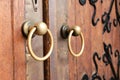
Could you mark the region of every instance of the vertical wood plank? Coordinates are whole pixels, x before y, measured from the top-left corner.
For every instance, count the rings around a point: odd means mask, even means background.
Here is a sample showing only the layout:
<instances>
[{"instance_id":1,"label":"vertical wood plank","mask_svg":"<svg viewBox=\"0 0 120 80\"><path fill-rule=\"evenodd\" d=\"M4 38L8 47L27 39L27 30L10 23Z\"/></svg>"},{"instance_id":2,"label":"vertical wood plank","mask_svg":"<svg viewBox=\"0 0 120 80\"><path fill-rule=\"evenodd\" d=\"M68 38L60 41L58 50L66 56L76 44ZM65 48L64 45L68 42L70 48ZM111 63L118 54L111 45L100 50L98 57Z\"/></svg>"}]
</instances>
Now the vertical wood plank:
<instances>
[{"instance_id":1,"label":"vertical wood plank","mask_svg":"<svg viewBox=\"0 0 120 80\"><path fill-rule=\"evenodd\" d=\"M0 7L1 5L0 10L0 80L13 80L13 42L12 33L11 18L12 18L11 15L11 0L1 0L0 3Z\"/></svg>"},{"instance_id":2,"label":"vertical wood plank","mask_svg":"<svg viewBox=\"0 0 120 80\"><path fill-rule=\"evenodd\" d=\"M107 43L106 44L106 45L111 44L112 46L112 42L113 36L112 38L113 30L113 25L111 28L111 32L109 33L105 32L103 35L103 42ZM105 78L108 79L106 80L110 79L110 78L112 74L111 69L110 71L110 66L105 66L107 65L103 64L104 66L103 65ZM102 12L106 12L104 11L108 12L110 8L111 1L105 1L104 3L103 1L102 8ZM111 18L110 20L112 20L112 16L113 17L115 16L110 14ZM104 25L102 25L102 28L104 28ZM106 6L106 4L107 4L107 5ZM112 9L113 11L113 8ZM103 49L103 51L104 51L104 50ZM108 74L108 72L109 72L109 73Z\"/></svg>"},{"instance_id":3,"label":"vertical wood plank","mask_svg":"<svg viewBox=\"0 0 120 80\"><path fill-rule=\"evenodd\" d=\"M49 29L49 0L43 0L43 23L44 21L47 25ZM49 58L45 61L44 62L44 79L47 80L51 80L50 77L50 58ZM45 36L44 34L43 40L43 44L44 48L43 46L44 56L48 53L48 52L51 44L49 43L50 41L49 35L47 33Z\"/></svg>"},{"instance_id":4,"label":"vertical wood plank","mask_svg":"<svg viewBox=\"0 0 120 80\"><path fill-rule=\"evenodd\" d=\"M26 68L25 70L25 52L24 39L21 32L21 25L23 24L24 18L24 0L12 0L12 18L11 16L12 20L12 25L13 29L12 27L13 31L13 51L14 55L13 53L14 59L13 57L14 61L14 80L25 80L26 77L25 72Z\"/></svg>"},{"instance_id":5,"label":"vertical wood plank","mask_svg":"<svg viewBox=\"0 0 120 80\"><path fill-rule=\"evenodd\" d=\"M79 0L76 0L76 25L79 25L81 29L81 31L83 34L85 42L84 53L83 51L82 55L77 58L77 74L78 80L82 79L83 75L88 74L86 75L91 76L92 70L92 59L91 46L92 42L90 37L92 37L91 33L92 29L91 31L92 28L91 23L91 13L88 12L92 12L91 10L91 6L89 5L89 1L86 1L86 4L84 6L80 5ZM77 47L77 52L79 52L81 48L81 40L78 35L77 41L77 45L76 49Z\"/></svg>"},{"instance_id":6,"label":"vertical wood plank","mask_svg":"<svg viewBox=\"0 0 120 80\"><path fill-rule=\"evenodd\" d=\"M119 33L120 29L119 27L120 25L116 26L116 28L113 24L113 20L116 18L115 5L115 0L114 3L112 7L112 10L110 16L110 20L112 24L111 25L111 32L109 34L105 34L104 41L105 39L107 44L111 44L112 48L113 55L109 55L111 56L111 59L113 66L116 76L117 76L117 74L120 76L117 72L120 72L120 71L117 71L118 65L117 67L118 63L118 59L119 58L115 57L115 52L117 49L120 53L120 44L119 46L120 40L120 35L119 37L120 31ZM105 66L107 67L106 72L106 79L110 79L112 74L114 77L113 72L111 68L109 64L109 66ZM109 4L108 8L110 6L111 2L111 1L106 2ZM118 2L119 4L119 1L117 0Z\"/></svg>"},{"instance_id":7,"label":"vertical wood plank","mask_svg":"<svg viewBox=\"0 0 120 80\"><path fill-rule=\"evenodd\" d=\"M102 57L104 48L103 45L103 33L102 35L103 29L101 21L102 9L101 1L100 0L95 3L96 7L96 13L94 21L96 21L98 18L99 20L96 26L91 25L91 30L92 28L91 33L91 37L92 35L91 40L91 55L92 57L91 56L92 64L92 73L90 74L95 74L97 72L98 75L102 78L102 77L104 74L104 66L102 62ZM95 65L95 62L93 61L93 57L95 53L97 53L99 57L99 60L96 56L95 58L97 65L98 69L98 73ZM94 10L94 9L91 5L92 10L91 17L91 21L92 19L93 14ZM92 75L91 76L92 78Z\"/></svg>"},{"instance_id":8,"label":"vertical wood plank","mask_svg":"<svg viewBox=\"0 0 120 80\"><path fill-rule=\"evenodd\" d=\"M67 23L68 19L67 20L68 16L68 7L67 0L57 0L56 3L56 25L54 30L58 30L54 32L58 33L56 35L57 41L56 39L57 43L56 45L57 47L57 52L54 52L58 54L56 54L57 64L57 72L58 72L57 76L57 80L69 80L70 79L69 76L69 67L68 60L69 62L68 58L69 59L68 55L69 55L67 44L67 39L62 39L61 35L60 34L60 30L62 26L63 25L67 24L68 26L68 21Z\"/></svg>"},{"instance_id":9,"label":"vertical wood plank","mask_svg":"<svg viewBox=\"0 0 120 80\"><path fill-rule=\"evenodd\" d=\"M112 35L112 48L113 46L112 50L113 48L113 52L114 54L115 50L118 50L120 54L120 44L119 46L120 42L120 25L119 25L115 27L113 25L112 29L113 27L112 32L113 30ZM116 75L118 71L119 72L118 76L119 75L118 79L119 78L120 79L120 69L118 70L117 71L118 65L118 56L116 59L115 56L113 56L112 58L113 60L113 64L115 69ZM115 9L115 5L114 3L113 12L111 15L115 15L111 18L114 19L116 16ZM120 5L119 6L120 0L117 0L118 8L120 8ZM118 11L120 15L120 9Z\"/></svg>"},{"instance_id":10,"label":"vertical wood plank","mask_svg":"<svg viewBox=\"0 0 120 80\"><path fill-rule=\"evenodd\" d=\"M50 27L49 27L52 33L54 40L54 48L52 56L51 54L50 63L50 79L53 80L69 80L69 71L68 56L68 51L67 44L67 40L61 38L60 31L61 28L63 24L67 24L68 13L67 9L68 11L68 5L66 0L49 0L49 23Z\"/></svg>"},{"instance_id":11,"label":"vertical wood plank","mask_svg":"<svg viewBox=\"0 0 120 80\"><path fill-rule=\"evenodd\" d=\"M76 13L75 15L76 11L76 0L68 0L68 24L71 28L72 27L77 24L75 24L76 20ZM72 80L77 80L77 65L76 67L77 63L76 65L77 61L77 58L72 55L71 55L70 51L68 55L70 56L68 56L69 58L68 57L69 61L69 79ZM76 52L76 38L74 37L72 37L72 39L71 43L73 51Z\"/></svg>"},{"instance_id":12,"label":"vertical wood plank","mask_svg":"<svg viewBox=\"0 0 120 80\"><path fill-rule=\"evenodd\" d=\"M58 74L59 72L57 70L57 37L55 36L57 36L56 32L55 28L56 30L56 0L49 0L49 27L52 33L54 40L53 38L54 42L54 46L53 51L50 57L50 77L51 79L49 80L57 80L58 78Z\"/></svg>"}]
</instances>

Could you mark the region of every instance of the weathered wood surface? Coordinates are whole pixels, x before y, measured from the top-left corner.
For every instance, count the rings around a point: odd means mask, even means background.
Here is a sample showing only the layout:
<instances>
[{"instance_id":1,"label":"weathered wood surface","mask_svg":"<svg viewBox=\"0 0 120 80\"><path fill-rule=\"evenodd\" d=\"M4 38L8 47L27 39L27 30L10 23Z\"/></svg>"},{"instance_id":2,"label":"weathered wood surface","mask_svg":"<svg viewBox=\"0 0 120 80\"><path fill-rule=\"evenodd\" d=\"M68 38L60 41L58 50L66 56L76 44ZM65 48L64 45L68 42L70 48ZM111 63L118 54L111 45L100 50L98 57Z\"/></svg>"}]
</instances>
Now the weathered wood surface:
<instances>
[{"instance_id":1,"label":"weathered wood surface","mask_svg":"<svg viewBox=\"0 0 120 80\"><path fill-rule=\"evenodd\" d=\"M26 76L25 71L25 52L24 39L21 32L21 26L24 20L24 0L1 0L0 5L1 5L0 10L1 14L0 12L0 27L1 25L0 30L0 80L25 80Z\"/></svg>"},{"instance_id":2,"label":"weathered wood surface","mask_svg":"<svg viewBox=\"0 0 120 80\"><path fill-rule=\"evenodd\" d=\"M107 43L106 44L106 45L110 44L112 45L112 49L113 53L116 49L120 50L120 46L119 45L120 41L119 30L120 30L119 25L116 27L112 26L114 25L112 23L111 32L109 33L105 32L103 35L103 28L104 26L101 21L101 17L105 11L108 11L110 6L111 1L103 1L102 5L100 0L96 4L95 2L96 8L96 12L95 19L96 21L98 17L100 19L98 23L95 28L92 24L92 18L94 10L93 6L90 5L89 1L86 0L86 4L83 6L79 4L79 0L70 0L64 1L66 0L62 0L54 1L56 0L51 0L49 4L50 5L49 9L50 17L49 22L50 20L50 29L52 30L54 38L55 46L53 53L50 60L51 60L50 65L51 63L50 70L51 75L50 79L53 80L81 80L84 74L86 73L88 76L90 80L92 79L92 76L96 69L95 68L95 64L93 61L93 56L96 51L100 57L103 58L102 57L104 53L104 47L103 42ZM84 36L85 40L85 48L83 54L83 55L77 58L72 56L67 49L67 41L63 39L62 40L59 34L60 34L60 29L62 25L62 24L66 23L70 26L78 25L80 26ZM96 59L98 68L98 73L102 79L104 74L106 80L111 79L109 78L113 76L110 66L105 66L105 63L103 63L102 59L100 61ZM77 52L80 50L81 46L81 42L79 37L75 38L73 37L71 42L73 50L76 52ZM117 60L114 55L113 57L112 55L112 62L114 65L116 73L117 75ZM110 16L111 16L110 21L112 21L116 16L115 11L115 7L113 7ZM64 59L65 63L63 66L62 63L61 63ZM67 55L63 54L67 51ZM53 75L53 74L55 74L54 78ZM61 62L57 62L60 60ZM63 47L64 45L64 48L60 48ZM67 68L66 69L66 70L63 69ZM64 72L61 71L64 70ZM62 67L65 66L67 67Z\"/></svg>"},{"instance_id":3,"label":"weathered wood surface","mask_svg":"<svg viewBox=\"0 0 120 80\"><path fill-rule=\"evenodd\" d=\"M11 1L9 0L1 0L0 5L1 5L0 10L1 14L0 12L0 80L13 80L13 38L12 27L11 20L12 22L11 15Z\"/></svg>"}]
</instances>

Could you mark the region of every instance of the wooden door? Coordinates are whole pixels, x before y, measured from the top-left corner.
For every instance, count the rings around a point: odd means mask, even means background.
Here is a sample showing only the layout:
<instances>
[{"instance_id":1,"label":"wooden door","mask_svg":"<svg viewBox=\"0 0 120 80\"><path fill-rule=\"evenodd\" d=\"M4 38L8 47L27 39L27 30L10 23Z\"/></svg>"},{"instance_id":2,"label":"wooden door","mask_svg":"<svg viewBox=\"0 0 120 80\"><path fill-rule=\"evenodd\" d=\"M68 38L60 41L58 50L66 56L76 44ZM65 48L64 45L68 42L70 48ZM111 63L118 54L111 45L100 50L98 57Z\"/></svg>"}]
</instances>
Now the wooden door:
<instances>
[{"instance_id":1,"label":"wooden door","mask_svg":"<svg viewBox=\"0 0 120 80\"><path fill-rule=\"evenodd\" d=\"M120 47L120 35L119 37L120 31L120 27L119 29L120 23L120 0L49 0L49 26L53 33L54 39L55 45L54 43L54 48L53 53L50 58L50 73L49 71L50 76L49 80L118 80L120 79L119 68L120 68L119 63L120 53L119 55ZM80 26L84 36L85 41L85 45L83 54L81 56L77 57L72 56L69 51L67 45L67 40L61 38L60 31L61 27L63 24L67 24L71 27L76 25ZM78 52L81 48L81 42L79 37L73 37L72 40L71 44L74 51L74 52Z\"/></svg>"},{"instance_id":2,"label":"wooden door","mask_svg":"<svg viewBox=\"0 0 120 80\"><path fill-rule=\"evenodd\" d=\"M62 0L37 0L37 13L34 9L33 0L1 0L0 5L0 42L0 80L119 80L120 76L119 71L120 73L120 52L119 54L120 48L120 27L119 29L120 23L120 1L118 0ZM29 54L27 50L26 39L22 34L21 30L21 26L25 20L30 20L34 22L38 22L42 21L46 23L51 31L54 39L54 48L52 54L49 59L43 62L35 61ZM68 51L67 39L63 39L60 34L60 30L63 24L66 24L72 27L76 25L79 25L84 36L85 44L84 51L82 55L78 57L71 56L69 49ZM44 55L48 52L49 48L48 49L49 43L49 36L46 35L42 38L38 36L32 39L32 45L33 49L38 56ZM73 35L71 44L74 52L78 52L81 47L81 42L79 37L74 37Z\"/></svg>"},{"instance_id":3,"label":"wooden door","mask_svg":"<svg viewBox=\"0 0 120 80\"><path fill-rule=\"evenodd\" d=\"M24 39L21 32L21 24L23 23L24 19L24 0L1 0L0 3L0 7L1 5L0 10L0 80L25 80L26 75L25 74L25 52L24 43Z\"/></svg>"}]
</instances>

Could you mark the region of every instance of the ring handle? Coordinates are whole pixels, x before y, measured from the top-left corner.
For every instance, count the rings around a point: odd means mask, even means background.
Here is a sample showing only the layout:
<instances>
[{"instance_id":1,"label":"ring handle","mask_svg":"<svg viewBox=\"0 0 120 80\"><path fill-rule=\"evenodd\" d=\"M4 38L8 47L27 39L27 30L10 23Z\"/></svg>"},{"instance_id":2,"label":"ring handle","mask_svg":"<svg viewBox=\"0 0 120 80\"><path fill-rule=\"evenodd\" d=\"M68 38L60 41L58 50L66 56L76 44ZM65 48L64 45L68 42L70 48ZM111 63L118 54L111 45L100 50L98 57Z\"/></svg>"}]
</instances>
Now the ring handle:
<instances>
[{"instance_id":1,"label":"ring handle","mask_svg":"<svg viewBox=\"0 0 120 80\"><path fill-rule=\"evenodd\" d=\"M23 27L23 32L25 32L25 31L29 33L25 35L28 35L27 44L28 44L28 50L32 57L36 60L38 60L38 61L43 61L49 58L48 57L50 57L51 54L53 49L53 37L50 30L47 28L47 25L45 23L42 22L34 25L34 26L31 26L29 25L29 28L27 28L28 30L25 30L26 28L25 27L27 27L29 22L25 22ZM45 35L46 33L48 33L50 37L50 43L51 43L51 45L50 48L47 54L44 57L39 57L33 52L32 45L31 46L32 38L35 32L35 34L38 34L38 35ZM26 25L27 25L27 26ZM28 30L29 30L29 31ZM24 33L25 34L25 33Z\"/></svg>"},{"instance_id":2,"label":"ring handle","mask_svg":"<svg viewBox=\"0 0 120 80\"><path fill-rule=\"evenodd\" d=\"M84 45L85 47L83 33L81 32L81 28L78 26L74 26L71 30L68 25L63 25L61 28L61 34L62 38L66 39L67 37L68 39L68 48L70 52L73 56L77 57L81 56L84 50ZM80 45L82 46L80 51L78 53L74 53L71 46L71 39L72 35L75 36L80 36L82 44Z\"/></svg>"},{"instance_id":3,"label":"ring handle","mask_svg":"<svg viewBox=\"0 0 120 80\"><path fill-rule=\"evenodd\" d=\"M71 45L71 39L72 35L74 32L74 30L71 30L68 37L68 48L70 52L73 56L78 57L82 55L84 48L84 38L82 32L81 32L79 36L80 36L82 42L81 46L82 46L81 50L80 50L78 54L77 52L77 54L73 52Z\"/></svg>"}]
</instances>

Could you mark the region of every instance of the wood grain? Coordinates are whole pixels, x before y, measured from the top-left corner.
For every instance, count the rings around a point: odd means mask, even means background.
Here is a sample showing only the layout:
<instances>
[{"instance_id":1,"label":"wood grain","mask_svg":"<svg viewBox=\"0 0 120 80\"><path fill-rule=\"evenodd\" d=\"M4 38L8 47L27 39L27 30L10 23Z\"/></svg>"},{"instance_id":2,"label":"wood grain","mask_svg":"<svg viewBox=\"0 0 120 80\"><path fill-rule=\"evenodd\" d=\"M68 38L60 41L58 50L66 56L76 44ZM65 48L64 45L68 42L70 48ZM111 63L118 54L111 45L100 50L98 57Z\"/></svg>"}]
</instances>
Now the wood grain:
<instances>
[{"instance_id":1,"label":"wood grain","mask_svg":"<svg viewBox=\"0 0 120 80\"><path fill-rule=\"evenodd\" d=\"M42 4L43 2L43 10L42 8L43 12L43 23L44 21L47 25L49 29L49 0L43 0ZM50 45L49 41L50 43L50 38L48 34L47 34L43 36L43 46L44 56L47 54L50 48L51 43ZM51 80L50 77L50 58L49 58L45 61L44 62L44 79L47 80Z\"/></svg>"},{"instance_id":2,"label":"wood grain","mask_svg":"<svg viewBox=\"0 0 120 80\"><path fill-rule=\"evenodd\" d=\"M11 1L9 0L1 0L0 3L0 7L1 5L0 10L0 80L13 80L13 40L12 33L12 29L11 20L12 22L11 17Z\"/></svg>"},{"instance_id":3,"label":"wood grain","mask_svg":"<svg viewBox=\"0 0 120 80\"><path fill-rule=\"evenodd\" d=\"M67 40L61 38L60 31L62 25L67 23L67 3L66 5L67 1L65 0L49 0L49 27L52 33L54 40L54 49L52 54L50 58L50 80L69 80L69 72L68 57L68 51L67 44Z\"/></svg>"},{"instance_id":4,"label":"wood grain","mask_svg":"<svg viewBox=\"0 0 120 80\"><path fill-rule=\"evenodd\" d=\"M112 39L113 39L112 35L114 34L112 30L113 26L111 28L111 32L109 33L105 32L103 38L103 43L104 41L107 45L110 44L112 45ZM112 74L111 69L110 71L110 66L106 67L103 63L104 67L104 73L106 77L104 77L108 80ZM109 7L111 3L111 1L106 1L106 3L103 3L102 6L102 12L110 10L109 9ZM111 17L115 17L115 15L110 15ZM108 4L107 6L105 5ZM113 11L112 10L112 12L113 12ZM111 19L112 21L112 18ZM103 26L104 28L104 25ZM103 49L103 51L104 51L104 50ZM108 74L108 72L109 72L109 73Z\"/></svg>"},{"instance_id":5,"label":"wood grain","mask_svg":"<svg viewBox=\"0 0 120 80\"><path fill-rule=\"evenodd\" d=\"M112 27L112 29L110 33L108 34L109 33L102 34L103 30L103 25L101 22L101 17L104 11L108 11L110 1L107 1L102 4L101 3L99 0L96 4L97 9L95 19L95 21L98 17L100 20L95 28L92 24L93 7L89 4L89 1L83 6L80 5L78 1L79 0L44 0L43 3L43 20L48 26L52 33L54 40L54 49L52 54L49 59L44 62L44 79L47 80L81 80L82 77L85 73L88 74L88 75L91 80L92 76L92 75L95 71L95 66L93 62L93 56L96 51L100 57L102 57L104 52L104 49L103 42L107 43L105 44L109 44L109 43L113 45L113 51L115 51L115 49L119 49L120 51L120 44L119 46L120 40L119 42L120 36L119 35L120 30L119 27L115 28L116 27ZM72 56L68 50L67 41L67 40L61 38L60 33L60 29L63 24L67 24L66 23L71 27L72 27L75 25L79 25L81 28L84 36L85 42L85 48L82 56L81 56L77 58ZM102 77L104 74L106 79L107 80L113 75L112 74L110 67L106 67L102 60L100 61L97 60L98 68L98 74ZM81 42L79 37L72 37L72 41L71 44L74 52L78 52L80 50L81 46L80 47ZM50 44L49 41L49 37L50 36L46 35L43 40L44 40L44 56L48 52ZM115 16L115 11L113 8L111 16L111 21ZM112 56L115 69L116 69L116 59Z\"/></svg>"},{"instance_id":6,"label":"wood grain","mask_svg":"<svg viewBox=\"0 0 120 80\"><path fill-rule=\"evenodd\" d=\"M68 22L69 27L72 27L76 25L76 1L74 0L68 0L67 4L68 2L68 20L67 18ZM68 55L69 55L69 59L68 57L69 61L69 80L77 80L77 65L76 67L77 63L77 58L72 55L71 55L70 51ZM73 51L76 52L77 48L76 47L76 38L74 37L72 37L72 39L71 43ZM67 42L66 41L66 43L67 43Z\"/></svg>"},{"instance_id":7,"label":"wood grain","mask_svg":"<svg viewBox=\"0 0 120 80\"><path fill-rule=\"evenodd\" d=\"M56 14L56 0L49 0L49 29L51 30L53 37L54 43L54 47L52 53L50 57L50 80L57 80L58 78L57 65L57 40L56 35L57 37L56 33L56 29L55 31L56 27L56 16L55 18Z\"/></svg>"},{"instance_id":8,"label":"wood grain","mask_svg":"<svg viewBox=\"0 0 120 80\"><path fill-rule=\"evenodd\" d=\"M102 35L103 26L100 20L96 27L93 26L91 21L93 13L93 8L89 3L89 1L87 1L86 5L82 6L79 4L78 0L68 0L66 4L68 7L63 6L62 4L60 5L61 2L65 2L63 1L57 1L51 0L49 4L50 5L49 10L50 8L50 29L52 30L55 42L55 48L53 52L57 54L52 54L50 64L51 64L50 69L51 76L51 80L61 79L70 80L80 80L84 74L85 72L90 78L90 79L92 78L92 74L95 70L95 66L93 62L93 56L95 52L98 52L98 56L102 56L104 52L103 42L111 43L112 39L115 39L116 39L115 34L116 36L117 32L113 34L113 32L112 32L109 34ZM67 24L70 26L78 25L81 27L85 40L85 49L83 55L77 58L72 56L69 52L68 56L69 54L68 58L64 57L63 59L63 55L58 53L67 53L61 51L65 51L67 47L63 41L59 37L59 30L60 26L64 20L60 17L63 17L65 15L68 17L64 19L68 20L67 21ZM102 6L100 1L99 0L96 4L97 9L96 14L95 21L98 17L101 21L101 18L102 12L107 11L107 7L109 7L109 1L107 1L108 6L104 5L106 4L105 2ZM105 68L105 66L101 61L97 61L99 67L98 72L99 70L98 74L101 76L105 74L106 76L107 74L107 79L112 75L109 67ZM80 50L81 46L80 47L81 41L80 43L80 38L72 38L72 47L75 52L77 52ZM67 60L65 61L66 63L68 59L68 63L67 69L68 67L69 77L67 74L65 79L65 74L63 77L62 75L67 72L67 70L63 72L62 71L62 61L61 62L57 62L61 59L61 60ZM61 10L66 10L67 7L67 14L63 14L64 11ZM63 47L62 43L64 43L64 48L61 48L61 46ZM114 13L112 17L116 16L115 15ZM114 45L118 45L116 44L118 41L115 43L114 44ZM64 64L64 66L67 65L67 64ZM57 5L57 6L54 5L58 4ZM57 38L55 37L56 35L57 37ZM118 38L117 38L118 40L120 39ZM65 41L66 43L68 42L66 41ZM110 72L109 74L107 73ZM57 29L56 27L57 25ZM57 36L56 34L57 32ZM113 37L114 34L114 38ZM57 65L59 66L56 66ZM54 75L56 76L53 76Z\"/></svg>"},{"instance_id":9,"label":"wood grain","mask_svg":"<svg viewBox=\"0 0 120 80\"><path fill-rule=\"evenodd\" d=\"M11 6L11 13L12 17L11 15L12 22L11 20L12 29L13 35L12 33L13 39L13 57L14 61L13 63L14 67L13 71L14 69L13 73L14 71L14 80L24 80L26 79L26 75L25 71L26 71L25 61L26 63L25 58L25 52L24 37L22 36L21 29L21 25L23 24L24 20L24 0L14 0L10 3L12 3Z\"/></svg>"},{"instance_id":10,"label":"wood grain","mask_svg":"<svg viewBox=\"0 0 120 80\"><path fill-rule=\"evenodd\" d=\"M93 75L91 74L92 72L92 50L91 52L92 46L92 39L91 41L92 33L92 28L93 26L91 24L91 18L92 10L91 5L90 7L88 0L84 6L82 6L80 5L78 0L76 0L76 25L79 25L83 34L85 42L85 45L83 54L79 57L77 59L77 78L78 76L77 80L83 79L82 78L84 74L87 74L89 76ZM77 47L77 52L80 51L81 47L81 39L78 37L76 41L77 42L76 49Z\"/></svg>"}]
</instances>

